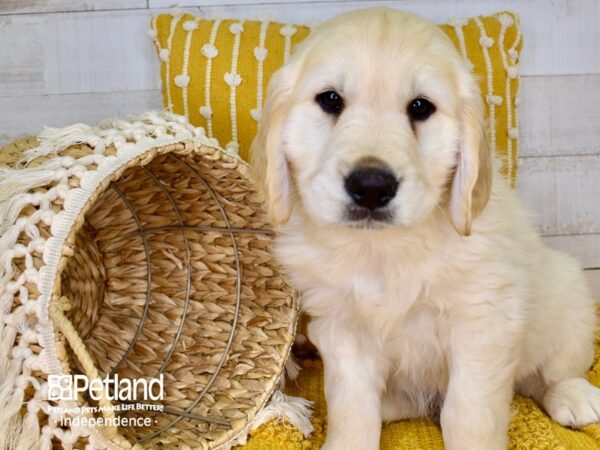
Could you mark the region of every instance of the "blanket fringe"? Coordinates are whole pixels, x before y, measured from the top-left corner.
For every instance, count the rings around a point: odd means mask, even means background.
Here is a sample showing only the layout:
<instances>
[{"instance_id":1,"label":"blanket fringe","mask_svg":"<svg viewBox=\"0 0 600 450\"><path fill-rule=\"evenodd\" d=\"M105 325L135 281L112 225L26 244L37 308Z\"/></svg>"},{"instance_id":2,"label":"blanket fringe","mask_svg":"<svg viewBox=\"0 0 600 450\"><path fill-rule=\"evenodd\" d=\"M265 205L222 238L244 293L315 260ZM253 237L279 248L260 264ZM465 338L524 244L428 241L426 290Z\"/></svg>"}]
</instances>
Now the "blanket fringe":
<instances>
[{"instance_id":1,"label":"blanket fringe","mask_svg":"<svg viewBox=\"0 0 600 450\"><path fill-rule=\"evenodd\" d=\"M273 394L269 403L264 409L260 411L252 425L251 430L253 430L264 424L273 420L279 422L286 420L303 434L304 438L310 436L314 429L310 420L312 416L312 402L299 397L289 396L279 391L275 391Z\"/></svg>"},{"instance_id":2,"label":"blanket fringe","mask_svg":"<svg viewBox=\"0 0 600 450\"><path fill-rule=\"evenodd\" d=\"M314 428L311 421L313 410L312 411L313 402L299 397L289 396L280 391L275 391L272 396L267 406L261 410L255 418L250 427L233 441L223 446L219 447L219 450L230 450L237 446L246 444L250 432L269 422L274 421L278 423L285 421L289 422L292 426L299 430L305 438L309 437L313 432Z\"/></svg>"},{"instance_id":3,"label":"blanket fringe","mask_svg":"<svg viewBox=\"0 0 600 450\"><path fill-rule=\"evenodd\" d=\"M96 129L82 123L78 123L64 128L55 128L45 127L38 139L41 145L25 152L24 162L29 163L36 158L56 154L72 145L79 144L87 144L94 148L98 146L102 147L102 151L104 145L101 137L97 135Z\"/></svg>"},{"instance_id":4,"label":"blanket fringe","mask_svg":"<svg viewBox=\"0 0 600 450\"><path fill-rule=\"evenodd\" d=\"M28 411L22 421L21 432L16 443L15 449L28 449L35 450L40 448L42 444L41 441L41 432L39 422L37 415L37 411Z\"/></svg>"},{"instance_id":5,"label":"blanket fringe","mask_svg":"<svg viewBox=\"0 0 600 450\"><path fill-rule=\"evenodd\" d=\"M16 384L17 377L20 372L20 362L14 361L11 367L2 374L4 380L0 386L0 403L3 407L0 411L0 449L10 449L21 448L16 446L22 434L22 419L20 414L20 410L24 399L24 389Z\"/></svg>"}]
</instances>

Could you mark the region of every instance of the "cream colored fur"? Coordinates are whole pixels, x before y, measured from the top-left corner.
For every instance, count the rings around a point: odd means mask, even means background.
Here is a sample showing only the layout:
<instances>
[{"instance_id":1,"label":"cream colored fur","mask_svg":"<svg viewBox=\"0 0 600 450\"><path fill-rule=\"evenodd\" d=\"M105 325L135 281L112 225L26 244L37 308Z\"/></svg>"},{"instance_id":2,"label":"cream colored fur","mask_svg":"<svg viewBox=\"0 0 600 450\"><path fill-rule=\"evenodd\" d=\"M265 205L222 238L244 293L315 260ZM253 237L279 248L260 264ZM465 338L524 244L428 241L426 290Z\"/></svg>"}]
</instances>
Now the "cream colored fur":
<instances>
[{"instance_id":1,"label":"cream colored fur","mask_svg":"<svg viewBox=\"0 0 600 450\"><path fill-rule=\"evenodd\" d=\"M275 252L302 295L302 306L312 317L308 332L324 359L326 396L328 407L328 434L324 449L367 450L379 448L381 422L431 414L443 402L440 418L446 449L505 449L514 387L540 402L553 419L566 426L579 426L600 420L600 391L583 379L593 357L595 307L578 264L572 258L544 247L514 192L492 168L483 132L483 107L476 83L451 43L435 25L416 16L387 9L373 9L344 14L318 28L270 83L261 128L252 148L255 178L265 197L271 219L280 227ZM349 223L342 213L351 201L344 189L344 178L353 167L369 156L385 162L402 181L390 207L393 217L390 223ZM407 118L406 105L419 94L429 97L438 109L427 121L413 124ZM346 107L338 118L326 115L315 102L315 95L333 88L343 96Z\"/></svg>"}]
</instances>

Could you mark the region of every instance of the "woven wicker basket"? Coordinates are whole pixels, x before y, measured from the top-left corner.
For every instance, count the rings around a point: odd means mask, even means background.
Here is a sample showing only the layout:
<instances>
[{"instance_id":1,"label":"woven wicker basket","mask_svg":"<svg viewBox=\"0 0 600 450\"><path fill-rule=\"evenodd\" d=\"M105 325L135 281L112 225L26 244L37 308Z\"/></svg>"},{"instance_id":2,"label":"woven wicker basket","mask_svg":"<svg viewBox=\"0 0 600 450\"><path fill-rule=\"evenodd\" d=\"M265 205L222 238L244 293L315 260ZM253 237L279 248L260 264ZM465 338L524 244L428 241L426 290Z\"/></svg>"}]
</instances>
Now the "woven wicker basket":
<instances>
[{"instance_id":1,"label":"woven wicker basket","mask_svg":"<svg viewBox=\"0 0 600 450\"><path fill-rule=\"evenodd\" d=\"M272 237L258 198L246 178L247 166L237 157L223 151L199 129L191 127L183 118L167 114L148 113L131 121L112 121L95 128L77 125L61 131L49 130L41 146L29 152L32 160L27 169L0 173L1 255L0 282L2 350L8 364L1 368L0 405L7 405L0 428L0 447L33 442L32 448L63 446L166 448L226 448L245 434L277 386L294 337L297 309L296 293L287 285L269 251ZM79 373L95 378L118 374L119 378L146 379L164 376L163 411L115 410L106 390L98 403L83 395L74 401L48 402L48 375ZM99 417L97 412L65 412L65 407L102 406L106 425L64 425L65 417ZM113 417L149 417L150 426L111 426Z\"/></svg>"}]
</instances>

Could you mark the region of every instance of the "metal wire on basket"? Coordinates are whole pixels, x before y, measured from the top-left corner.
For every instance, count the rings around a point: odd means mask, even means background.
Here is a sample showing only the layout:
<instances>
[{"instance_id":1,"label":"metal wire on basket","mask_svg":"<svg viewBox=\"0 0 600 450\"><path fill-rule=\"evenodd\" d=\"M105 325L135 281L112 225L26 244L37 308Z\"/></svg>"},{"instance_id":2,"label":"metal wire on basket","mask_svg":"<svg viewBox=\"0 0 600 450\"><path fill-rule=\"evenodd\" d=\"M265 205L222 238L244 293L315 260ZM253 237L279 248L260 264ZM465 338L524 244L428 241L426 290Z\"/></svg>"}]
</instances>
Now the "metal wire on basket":
<instances>
[{"instance_id":1,"label":"metal wire on basket","mask_svg":"<svg viewBox=\"0 0 600 450\"><path fill-rule=\"evenodd\" d=\"M116 192L132 214L138 228L137 233L141 237L145 250L148 269L147 290L143 313L133 338L118 363L110 370L110 376L115 375L126 362L128 357L134 349L147 317L150 305L152 278L152 261L146 235L156 233L172 231L180 231L185 245L187 277L184 305L178 329L169 351L155 377L159 376L168 364L176 348L184 326L189 306L192 275L190 261L190 251L189 242L185 232L189 230L208 232L212 231L226 233L230 236L234 252L237 277L236 286L236 302L235 313L231 326L231 330L226 346L216 370L204 388L185 410L180 410L170 407L165 407L164 412L178 417L167 425L139 439L139 443L152 439L175 425L184 418L192 419L225 426L230 426L230 422L216 418L208 417L190 413L212 386L228 355L238 322L241 297L241 287L242 271L235 233L272 234L272 230L264 228L260 229L236 228L231 226L228 215L223 206L219 197L207 182L202 177L195 168L178 156L171 154L166 157L176 161L191 172L203 185L217 205L227 227L197 226L186 226L182 216L173 198L153 172L146 167L142 167L145 173L150 177L166 196L178 220L178 225L158 227L149 229L144 229L133 204L129 200L116 183L111 183L111 188Z\"/></svg>"}]
</instances>

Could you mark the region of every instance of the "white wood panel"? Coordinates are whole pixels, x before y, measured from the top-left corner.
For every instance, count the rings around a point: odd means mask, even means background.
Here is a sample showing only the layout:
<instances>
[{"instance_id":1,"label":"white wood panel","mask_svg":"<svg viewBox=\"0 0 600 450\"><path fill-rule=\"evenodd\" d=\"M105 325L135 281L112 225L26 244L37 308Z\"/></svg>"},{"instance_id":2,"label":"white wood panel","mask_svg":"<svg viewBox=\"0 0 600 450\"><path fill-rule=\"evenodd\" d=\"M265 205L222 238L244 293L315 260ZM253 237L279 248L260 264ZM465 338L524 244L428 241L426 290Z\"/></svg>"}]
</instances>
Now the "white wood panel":
<instances>
[{"instance_id":1,"label":"white wood panel","mask_svg":"<svg viewBox=\"0 0 600 450\"><path fill-rule=\"evenodd\" d=\"M46 89L44 77L44 49L42 45L43 39L43 29L39 24L40 19L36 16L23 16L19 21L7 16L0 16L0 96L27 93L44 93Z\"/></svg>"},{"instance_id":2,"label":"white wood panel","mask_svg":"<svg viewBox=\"0 0 600 450\"><path fill-rule=\"evenodd\" d=\"M159 87L159 77L157 57L148 34L150 26L150 16L149 12L129 11L105 12L49 15L43 25L45 38L42 43L44 50L44 73L47 93L52 94L87 92L122 91L154 89Z\"/></svg>"},{"instance_id":3,"label":"white wood panel","mask_svg":"<svg viewBox=\"0 0 600 450\"><path fill-rule=\"evenodd\" d=\"M95 124L107 118L140 113L152 109L162 109L162 102L159 91L139 91L104 93L95 93L18 97L0 97L0 145L4 145L16 137L35 134L40 132L44 126L60 127L79 122Z\"/></svg>"},{"instance_id":4,"label":"white wood panel","mask_svg":"<svg viewBox=\"0 0 600 450\"><path fill-rule=\"evenodd\" d=\"M600 301L600 270L585 270L585 274L591 289L592 293L597 300Z\"/></svg>"},{"instance_id":5,"label":"white wood panel","mask_svg":"<svg viewBox=\"0 0 600 450\"><path fill-rule=\"evenodd\" d=\"M522 77L521 102L519 106L520 120L521 157L535 156L569 155L600 153L600 73L595 75L531 77Z\"/></svg>"},{"instance_id":6,"label":"white wood panel","mask_svg":"<svg viewBox=\"0 0 600 450\"><path fill-rule=\"evenodd\" d=\"M129 11L102 11L90 13L73 13L0 16L0 37L3 44L0 48L0 96L38 94L55 94L144 90L158 88L158 62L149 35L151 13L146 10Z\"/></svg>"},{"instance_id":7,"label":"white wood panel","mask_svg":"<svg viewBox=\"0 0 600 450\"><path fill-rule=\"evenodd\" d=\"M579 156L523 158L520 162L518 185L518 190L525 202L536 215L536 222L544 235L592 234L600 232L600 154Z\"/></svg>"},{"instance_id":8,"label":"white wood panel","mask_svg":"<svg viewBox=\"0 0 600 450\"><path fill-rule=\"evenodd\" d=\"M591 234L589 235L551 236L547 236L543 238L545 244L552 248L569 254L577 258L584 268L600 268L600 234Z\"/></svg>"},{"instance_id":9,"label":"white wood panel","mask_svg":"<svg viewBox=\"0 0 600 450\"><path fill-rule=\"evenodd\" d=\"M151 14L162 10L136 10L83 12L51 14L24 14L0 16L0 34L3 44L0 48L0 95L23 95L31 93L58 94L68 93L143 90L156 88L156 59L147 35ZM600 20L600 2L593 0L563 0L550 3L540 0L502 2L498 0L479 2L474 0L446 1L386 1L376 1L377 5L390 5L417 12L438 21L444 21L451 17L491 12L507 8L521 11L525 45L521 72L526 75L600 74L600 27L595 26ZM207 6L191 9L209 16L217 14L240 17L263 17L268 14L277 19L303 22L327 18L345 10L374 4L366 1L345 1L317 3L270 3L261 5Z\"/></svg>"},{"instance_id":10,"label":"white wood panel","mask_svg":"<svg viewBox=\"0 0 600 450\"><path fill-rule=\"evenodd\" d=\"M0 14L13 14L32 13L86 11L100 10L119 9L147 8L147 4L146 0L0 0Z\"/></svg>"}]
</instances>

